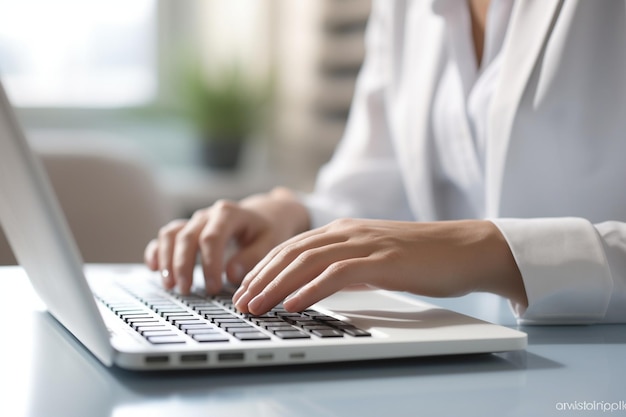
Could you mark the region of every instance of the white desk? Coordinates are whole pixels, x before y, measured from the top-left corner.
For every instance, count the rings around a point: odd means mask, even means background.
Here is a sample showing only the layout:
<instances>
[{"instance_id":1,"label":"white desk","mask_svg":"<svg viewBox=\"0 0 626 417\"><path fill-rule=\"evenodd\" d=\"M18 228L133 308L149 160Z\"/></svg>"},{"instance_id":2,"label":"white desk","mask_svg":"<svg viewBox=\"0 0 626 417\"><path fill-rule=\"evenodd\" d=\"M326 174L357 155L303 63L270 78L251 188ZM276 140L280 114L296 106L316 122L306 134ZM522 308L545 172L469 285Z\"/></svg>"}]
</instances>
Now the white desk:
<instances>
[{"instance_id":1,"label":"white desk","mask_svg":"<svg viewBox=\"0 0 626 417\"><path fill-rule=\"evenodd\" d=\"M550 327L525 327L529 335L529 347L525 353L434 358L332 365L237 370L138 374L104 367L80 345L45 312L21 270L15 267L1 267L0 311L8 328L3 333L3 345L0 363L0 416L90 417L107 416L251 416L255 417L304 416L432 416L509 416L625 415L626 409L612 413L597 411L571 412L559 411L567 401L621 403L626 408L626 325ZM437 301L440 305L506 325L515 325L505 302L489 295L476 294L464 298Z\"/></svg>"}]
</instances>

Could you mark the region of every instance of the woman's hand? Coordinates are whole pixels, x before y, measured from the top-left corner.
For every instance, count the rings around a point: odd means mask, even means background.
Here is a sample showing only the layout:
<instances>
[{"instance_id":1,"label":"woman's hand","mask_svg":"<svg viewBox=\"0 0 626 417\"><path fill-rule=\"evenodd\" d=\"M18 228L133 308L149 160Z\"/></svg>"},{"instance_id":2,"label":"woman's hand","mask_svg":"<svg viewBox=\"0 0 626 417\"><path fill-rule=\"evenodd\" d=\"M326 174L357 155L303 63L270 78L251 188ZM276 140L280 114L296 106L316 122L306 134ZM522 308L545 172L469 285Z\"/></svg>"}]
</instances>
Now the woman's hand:
<instances>
[{"instance_id":1,"label":"woman's hand","mask_svg":"<svg viewBox=\"0 0 626 417\"><path fill-rule=\"evenodd\" d=\"M175 220L161 228L157 238L151 241L146 248L144 256L149 269L161 271L164 286L169 289L177 286L180 292L184 294L188 293L192 284L194 267L199 252L203 270L207 293L217 293L221 289L223 271L230 281L238 285L247 272L263 258L273 247L294 235L308 229L308 213L291 192L283 188L278 188L267 194L255 195L239 202L220 201L208 208L197 211L189 220ZM237 249L231 258L224 263L226 251L231 242L235 242Z\"/></svg>"},{"instance_id":2,"label":"woman's hand","mask_svg":"<svg viewBox=\"0 0 626 417\"><path fill-rule=\"evenodd\" d=\"M334 222L324 227L306 232L292 238L276 247L247 274L233 300L240 311L261 315L286 298L283 306L290 311L300 311L341 289L360 284L383 289L405 291L428 296L458 296L474 291L486 291L495 293L525 304L526 296L520 274L507 244L496 226L488 221L461 221L428 223L343 219Z\"/></svg>"}]
</instances>

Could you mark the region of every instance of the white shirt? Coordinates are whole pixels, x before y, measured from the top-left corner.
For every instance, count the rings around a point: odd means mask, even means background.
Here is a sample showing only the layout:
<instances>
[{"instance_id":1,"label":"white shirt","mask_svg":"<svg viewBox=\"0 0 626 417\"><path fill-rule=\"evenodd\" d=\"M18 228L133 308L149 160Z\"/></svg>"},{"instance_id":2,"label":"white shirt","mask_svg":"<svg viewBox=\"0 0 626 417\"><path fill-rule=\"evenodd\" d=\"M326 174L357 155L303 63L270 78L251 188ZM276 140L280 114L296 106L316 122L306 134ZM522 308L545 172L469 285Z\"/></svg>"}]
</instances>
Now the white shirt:
<instances>
[{"instance_id":1,"label":"white shirt","mask_svg":"<svg viewBox=\"0 0 626 417\"><path fill-rule=\"evenodd\" d=\"M498 19L497 8L511 3L499 0L489 10L485 64L472 79L471 66L452 66L452 60L472 52L470 31L460 26L456 37L450 36L445 4L465 9L450 16L467 16L466 5L450 0L376 0L367 33L367 54L357 84L346 131L331 161L320 171L314 192L302 199L309 209L312 228L342 217L419 221L434 221L452 218L490 218L502 232L521 271L530 305L513 307L523 323L569 323L626 322L626 193L623 184L626 174L626 48L626 17L623 2L600 2L547 0L514 2L506 30L498 30L508 19ZM461 126L462 136L450 129Z\"/></svg>"},{"instance_id":2,"label":"white shirt","mask_svg":"<svg viewBox=\"0 0 626 417\"><path fill-rule=\"evenodd\" d=\"M500 71L502 59L502 47L513 4L513 0L493 0L489 8L486 22L483 58L479 67L476 58L475 48L473 43L470 11L466 0L437 0L434 7L445 18L447 49L443 73L435 93L433 115L434 138L438 161L439 206L445 211L441 216L451 219L466 217L481 218L485 216L485 196L484 169L488 113Z\"/></svg>"}]
</instances>

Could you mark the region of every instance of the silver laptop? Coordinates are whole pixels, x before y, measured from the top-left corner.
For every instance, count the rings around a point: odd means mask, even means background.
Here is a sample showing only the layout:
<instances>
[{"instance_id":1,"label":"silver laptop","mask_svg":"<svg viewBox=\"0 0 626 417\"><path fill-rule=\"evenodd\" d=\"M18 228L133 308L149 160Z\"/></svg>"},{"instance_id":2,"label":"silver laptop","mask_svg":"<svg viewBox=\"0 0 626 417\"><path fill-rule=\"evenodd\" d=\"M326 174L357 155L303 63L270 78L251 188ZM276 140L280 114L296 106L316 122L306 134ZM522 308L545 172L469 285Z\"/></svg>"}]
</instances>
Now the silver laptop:
<instances>
[{"instance_id":1,"label":"silver laptop","mask_svg":"<svg viewBox=\"0 0 626 417\"><path fill-rule=\"evenodd\" d=\"M288 313L279 306L267 314L260 316L242 315L233 308L229 293L206 297L200 287L186 297L162 290L156 275L140 265L84 265L41 163L33 153L16 118L3 88L0 83L0 221L16 257L27 273L34 288L54 317L105 365L138 370L264 366L441 355L499 352L524 349L528 340L525 333L459 314L400 294L383 291L346 291L338 293L300 313Z\"/></svg>"}]
</instances>

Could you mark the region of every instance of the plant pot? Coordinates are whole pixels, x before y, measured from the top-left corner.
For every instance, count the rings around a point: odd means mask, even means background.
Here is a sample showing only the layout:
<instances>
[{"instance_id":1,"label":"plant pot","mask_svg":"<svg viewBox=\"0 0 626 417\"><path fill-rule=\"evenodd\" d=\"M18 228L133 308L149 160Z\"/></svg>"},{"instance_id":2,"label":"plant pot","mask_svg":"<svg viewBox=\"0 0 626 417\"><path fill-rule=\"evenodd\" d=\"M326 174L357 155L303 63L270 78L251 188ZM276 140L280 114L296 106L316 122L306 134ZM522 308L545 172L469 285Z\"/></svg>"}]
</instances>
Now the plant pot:
<instances>
[{"instance_id":1,"label":"plant pot","mask_svg":"<svg viewBox=\"0 0 626 417\"><path fill-rule=\"evenodd\" d=\"M221 170L234 170L238 168L241 153L243 148L243 142L240 140L218 140L201 142L201 154L203 162L209 168Z\"/></svg>"}]
</instances>

